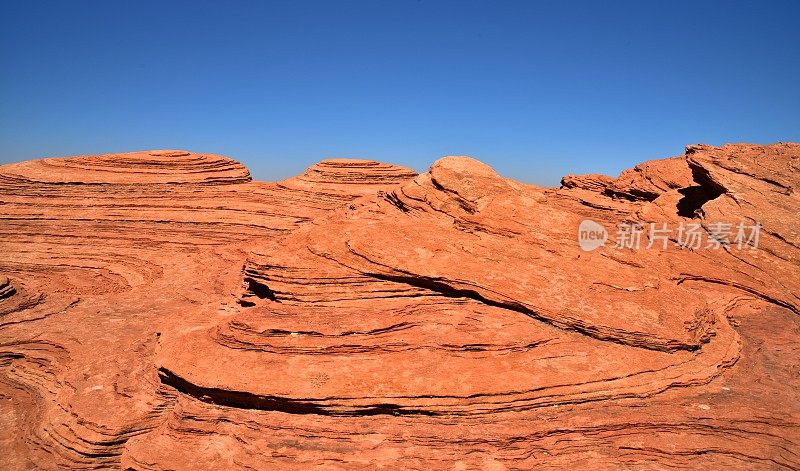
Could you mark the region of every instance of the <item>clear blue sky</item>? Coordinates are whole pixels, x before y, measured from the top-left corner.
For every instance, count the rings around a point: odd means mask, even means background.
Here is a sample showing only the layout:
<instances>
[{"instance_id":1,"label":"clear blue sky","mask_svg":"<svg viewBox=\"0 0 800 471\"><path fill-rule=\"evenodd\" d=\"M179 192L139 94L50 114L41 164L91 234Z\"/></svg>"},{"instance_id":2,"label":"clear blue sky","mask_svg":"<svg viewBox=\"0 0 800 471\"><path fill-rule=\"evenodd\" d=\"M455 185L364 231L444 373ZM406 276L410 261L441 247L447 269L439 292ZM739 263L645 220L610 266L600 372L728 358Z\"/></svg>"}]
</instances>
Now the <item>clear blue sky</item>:
<instances>
[{"instance_id":1,"label":"clear blue sky","mask_svg":"<svg viewBox=\"0 0 800 471\"><path fill-rule=\"evenodd\" d=\"M244 162L258 179L275 180L299 172L313 162L329 156L366 157L425 169L442 154L468 154L487 162L503 174L528 182L555 185L565 172L614 174L643 160L679 154L687 143L800 141L800 1L694 2L417 1L155 2L77 1L2 1L0 16L0 163L49 156L173 148L224 154Z\"/></svg>"}]
</instances>

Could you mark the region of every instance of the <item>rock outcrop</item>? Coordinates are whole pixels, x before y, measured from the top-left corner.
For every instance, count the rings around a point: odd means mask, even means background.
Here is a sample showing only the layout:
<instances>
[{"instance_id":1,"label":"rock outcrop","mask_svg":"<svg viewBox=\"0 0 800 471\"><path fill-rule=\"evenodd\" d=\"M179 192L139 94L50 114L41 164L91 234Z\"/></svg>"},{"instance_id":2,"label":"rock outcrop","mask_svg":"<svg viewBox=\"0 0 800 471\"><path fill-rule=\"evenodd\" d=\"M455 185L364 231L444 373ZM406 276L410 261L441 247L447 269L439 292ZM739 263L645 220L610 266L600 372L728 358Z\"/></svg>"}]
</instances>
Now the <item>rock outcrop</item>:
<instances>
[{"instance_id":1,"label":"rock outcrop","mask_svg":"<svg viewBox=\"0 0 800 471\"><path fill-rule=\"evenodd\" d=\"M500 177L491 167L467 157L444 157L424 173L373 161L331 158L314 165L302 175L276 183L254 182L243 165L225 157L179 151L159 151L43 160L0 166L0 463L3 469L55 468L194 469L372 469L689 468L792 469L800 468L800 231L800 144L769 145L688 146L683 156L644 163L613 178L595 175L565 177L560 188L543 188ZM579 243L579 229L586 220L608 231L608 242L588 249ZM613 232L645 229L640 244L612 243ZM687 228L704 237L700 246L687 239ZM744 227L757 228L757 239L736 233ZM676 228L656 241L654 228Z\"/></svg>"}]
</instances>

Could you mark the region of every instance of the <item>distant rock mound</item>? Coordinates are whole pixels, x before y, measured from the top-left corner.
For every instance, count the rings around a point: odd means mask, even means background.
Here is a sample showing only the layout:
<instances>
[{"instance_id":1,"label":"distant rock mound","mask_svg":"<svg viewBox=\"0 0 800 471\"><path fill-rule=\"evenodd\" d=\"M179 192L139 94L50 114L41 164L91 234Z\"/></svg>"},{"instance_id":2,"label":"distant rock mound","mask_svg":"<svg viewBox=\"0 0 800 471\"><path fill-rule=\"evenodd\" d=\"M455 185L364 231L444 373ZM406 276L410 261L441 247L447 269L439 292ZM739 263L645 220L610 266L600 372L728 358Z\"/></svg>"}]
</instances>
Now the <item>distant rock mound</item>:
<instances>
[{"instance_id":1,"label":"distant rock mound","mask_svg":"<svg viewBox=\"0 0 800 471\"><path fill-rule=\"evenodd\" d=\"M308 168L303 174L280 182L280 185L294 189L299 189L315 193L352 194L365 194L374 193L377 188L396 184L412 178L418 174L410 168L395 165L382 163L372 160L346 159L328 159L317 163Z\"/></svg>"},{"instance_id":2,"label":"distant rock mound","mask_svg":"<svg viewBox=\"0 0 800 471\"><path fill-rule=\"evenodd\" d=\"M12 164L3 166L0 178L7 181L17 180L21 183L78 184L109 184L126 185L149 184L185 183L221 184L230 183L243 183L251 180L249 172L242 164L226 157L210 154L200 154L178 150L158 150L152 151L45 159Z\"/></svg>"}]
</instances>

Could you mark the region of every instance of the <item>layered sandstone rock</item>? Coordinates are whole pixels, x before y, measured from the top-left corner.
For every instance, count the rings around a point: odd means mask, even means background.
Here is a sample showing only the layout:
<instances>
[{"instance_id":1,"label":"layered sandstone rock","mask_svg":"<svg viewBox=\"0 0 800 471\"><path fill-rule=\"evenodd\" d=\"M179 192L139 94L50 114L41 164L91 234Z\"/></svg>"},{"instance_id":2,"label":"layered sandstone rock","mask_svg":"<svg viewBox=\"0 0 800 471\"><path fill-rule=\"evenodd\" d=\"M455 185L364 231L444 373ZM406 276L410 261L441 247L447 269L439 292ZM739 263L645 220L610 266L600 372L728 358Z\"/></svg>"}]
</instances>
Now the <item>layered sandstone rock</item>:
<instances>
[{"instance_id":1,"label":"layered sandstone rock","mask_svg":"<svg viewBox=\"0 0 800 471\"><path fill-rule=\"evenodd\" d=\"M800 338L800 219L800 144L689 146L684 156L644 163L614 179L602 176L567 176L558 190L528 185L501 177L491 168L466 156L441 158L425 173L372 161L333 159L315 164L302 175L277 183L253 182L244 166L224 157L178 151L159 151L36 161L0 166L0 444L3 468L291 469L461 469L730 467L744 469L800 468L800 430L798 342ZM613 230L624 224L696 225L708 236L720 222L761 224L758 248L725 243L717 250L688 247L673 233L663 248L603 246L587 252L578 245L577 230L586 219Z\"/></svg>"}]
</instances>

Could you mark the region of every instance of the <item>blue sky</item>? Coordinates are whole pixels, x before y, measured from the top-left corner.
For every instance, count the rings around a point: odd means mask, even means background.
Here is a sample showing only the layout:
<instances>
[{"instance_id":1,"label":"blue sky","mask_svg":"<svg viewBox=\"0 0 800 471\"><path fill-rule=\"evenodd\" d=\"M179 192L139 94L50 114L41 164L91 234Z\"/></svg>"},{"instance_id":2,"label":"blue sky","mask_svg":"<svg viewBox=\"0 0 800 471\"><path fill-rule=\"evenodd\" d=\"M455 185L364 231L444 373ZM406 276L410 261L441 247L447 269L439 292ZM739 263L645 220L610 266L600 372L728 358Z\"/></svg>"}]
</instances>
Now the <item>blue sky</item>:
<instances>
[{"instance_id":1,"label":"blue sky","mask_svg":"<svg viewBox=\"0 0 800 471\"><path fill-rule=\"evenodd\" d=\"M172 148L223 154L244 162L258 180L276 180L299 172L315 161L331 156L374 158L424 170L441 155L468 154L494 166L500 173L526 182L556 185L563 174L596 172L614 174L644 160L680 154L687 143L800 141L800 1L727 2L375 1L198 2L18 1L0 2L0 163L52 156Z\"/></svg>"}]
</instances>

